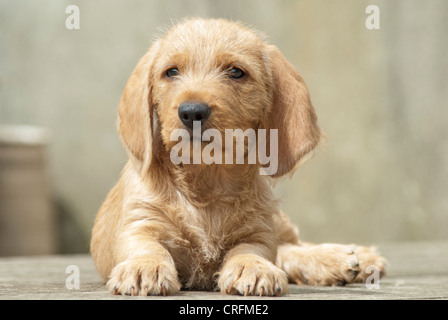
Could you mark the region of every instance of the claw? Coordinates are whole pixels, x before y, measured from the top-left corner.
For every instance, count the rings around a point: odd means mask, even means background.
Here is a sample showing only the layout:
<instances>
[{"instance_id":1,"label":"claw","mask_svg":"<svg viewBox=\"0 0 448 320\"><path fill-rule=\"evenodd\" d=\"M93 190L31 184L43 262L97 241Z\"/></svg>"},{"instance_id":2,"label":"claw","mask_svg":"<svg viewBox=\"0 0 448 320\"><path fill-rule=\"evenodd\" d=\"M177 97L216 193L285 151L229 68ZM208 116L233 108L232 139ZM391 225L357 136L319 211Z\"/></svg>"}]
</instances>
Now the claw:
<instances>
[{"instance_id":1,"label":"claw","mask_svg":"<svg viewBox=\"0 0 448 320\"><path fill-rule=\"evenodd\" d=\"M279 297L280 295L281 290L282 289L278 288L276 290L276 296Z\"/></svg>"},{"instance_id":2,"label":"claw","mask_svg":"<svg viewBox=\"0 0 448 320\"><path fill-rule=\"evenodd\" d=\"M244 296L247 296L248 295L250 290L250 286L247 286L247 288L244 294Z\"/></svg>"},{"instance_id":3,"label":"claw","mask_svg":"<svg viewBox=\"0 0 448 320\"><path fill-rule=\"evenodd\" d=\"M146 286L144 290L145 296L148 296L149 290L148 286L147 288Z\"/></svg>"},{"instance_id":4,"label":"claw","mask_svg":"<svg viewBox=\"0 0 448 320\"><path fill-rule=\"evenodd\" d=\"M259 294L260 297L263 296L265 290L264 287L261 287L260 292L260 296Z\"/></svg>"},{"instance_id":5,"label":"claw","mask_svg":"<svg viewBox=\"0 0 448 320\"><path fill-rule=\"evenodd\" d=\"M356 248L354 247L349 247L345 249L345 252L348 254L355 254Z\"/></svg>"},{"instance_id":6,"label":"claw","mask_svg":"<svg viewBox=\"0 0 448 320\"><path fill-rule=\"evenodd\" d=\"M166 296L166 289L163 285L161 288L162 294L164 296Z\"/></svg>"},{"instance_id":7,"label":"claw","mask_svg":"<svg viewBox=\"0 0 448 320\"><path fill-rule=\"evenodd\" d=\"M226 293L229 294L230 294L231 290L232 290L234 285L236 281L234 282L227 288Z\"/></svg>"},{"instance_id":8,"label":"claw","mask_svg":"<svg viewBox=\"0 0 448 320\"><path fill-rule=\"evenodd\" d=\"M135 295L135 291L134 287L131 287L130 292L131 296L134 296Z\"/></svg>"},{"instance_id":9,"label":"claw","mask_svg":"<svg viewBox=\"0 0 448 320\"><path fill-rule=\"evenodd\" d=\"M114 288L114 295L118 295L118 289L116 288Z\"/></svg>"}]
</instances>

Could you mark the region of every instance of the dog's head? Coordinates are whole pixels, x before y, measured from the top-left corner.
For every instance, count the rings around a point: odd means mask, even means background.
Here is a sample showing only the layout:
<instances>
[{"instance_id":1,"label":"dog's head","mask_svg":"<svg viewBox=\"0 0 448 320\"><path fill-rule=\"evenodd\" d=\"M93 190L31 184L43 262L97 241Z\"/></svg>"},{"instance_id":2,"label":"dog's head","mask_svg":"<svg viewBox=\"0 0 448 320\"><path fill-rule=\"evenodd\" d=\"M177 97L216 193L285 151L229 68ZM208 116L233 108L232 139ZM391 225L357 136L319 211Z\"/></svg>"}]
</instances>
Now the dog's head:
<instances>
[{"instance_id":1,"label":"dog's head","mask_svg":"<svg viewBox=\"0 0 448 320\"><path fill-rule=\"evenodd\" d=\"M155 164L158 154L169 151L178 141L171 141L171 133L176 129L192 130L194 121L201 123L201 129L216 129L224 135L226 129L278 129L278 169L274 177L282 176L296 168L306 154L313 150L320 140L320 134L315 113L310 101L308 91L299 73L285 58L275 46L266 44L257 33L237 23L221 20L189 19L171 28L164 37L157 40L139 62L128 81L119 106L119 131L125 146L132 160L142 168L146 169Z\"/></svg>"}]
</instances>

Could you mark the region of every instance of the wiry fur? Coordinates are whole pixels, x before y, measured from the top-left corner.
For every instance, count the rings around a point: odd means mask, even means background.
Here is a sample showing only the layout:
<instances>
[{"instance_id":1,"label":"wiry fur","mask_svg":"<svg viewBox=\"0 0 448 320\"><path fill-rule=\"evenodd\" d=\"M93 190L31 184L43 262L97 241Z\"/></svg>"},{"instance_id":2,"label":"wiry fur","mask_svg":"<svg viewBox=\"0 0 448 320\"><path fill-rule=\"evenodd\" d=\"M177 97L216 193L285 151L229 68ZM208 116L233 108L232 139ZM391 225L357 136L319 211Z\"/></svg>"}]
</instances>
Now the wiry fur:
<instances>
[{"instance_id":1,"label":"wiry fur","mask_svg":"<svg viewBox=\"0 0 448 320\"><path fill-rule=\"evenodd\" d=\"M333 285L366 280L365 263L376 265L383 273L385 260L369 248L331 244L315 245L300 243L297 229L278 208L278 203L271 190L271 178L259 174L260 164L173 164L169 158L170 150L178 142L169 140L173 129L184 128L176 110L184 101L198 101L211 106L211 115L204 128L214 128L224 134L224 129L279 129L279 168L273 179L291 173L318 144L321 134L307 89L300 75L275 46L266 44L259 35L238 23L221 20L189 19L171 28L165 36L156 41L139 62L126 85L119 108L119 132L130 158L116 186L112 189L97 216L92 234L91 251L96 266L111 292L125 294L174 294L180 289L219 289L223 292L244 294L273 295L287 293L287 280L305 284ZM226 70L231 66L239 66L248 73L244 79L230 79ZM181 71L177 79L167 79L164 72L171 66L175 66Z\"/></svg>"}]
</instances>

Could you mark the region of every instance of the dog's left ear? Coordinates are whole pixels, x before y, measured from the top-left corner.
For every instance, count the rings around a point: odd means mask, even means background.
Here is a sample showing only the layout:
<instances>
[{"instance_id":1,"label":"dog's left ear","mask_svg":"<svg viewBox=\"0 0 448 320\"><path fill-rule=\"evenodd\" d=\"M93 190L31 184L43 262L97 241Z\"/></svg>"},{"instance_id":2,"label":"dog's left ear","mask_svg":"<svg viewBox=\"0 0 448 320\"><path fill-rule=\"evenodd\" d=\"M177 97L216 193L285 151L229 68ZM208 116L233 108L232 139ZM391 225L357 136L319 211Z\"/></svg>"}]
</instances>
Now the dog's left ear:
<instances>
[{"instance_id":1,"label":"dog's left ear","mask_svg":"<svg viewBox=\"0 0 448 320\"><path fill-rule=\"evenodd\" d=\"M283 55L278 48L272 45L268 45L265 52L267 60L267 65L272 77L273 85L273 103L271 111L267 115L263 125L267 129L278 129L278 167L277 172L271 177L279 177L291 172L299 166L305 160L305 156L311 152L320 141L321 131L317 124L317 118L313 107L311 103L308 90L301 76L295 68ZM268 150L273 150L268 143ZM270 137L269 130L266 135ZM270 145L275 142L269 141Z\"/></svg>"},{"instance_id":2,"label":"dog's left ear","mask_svg":"<svg viewBox=\"0 0 448 320\"><path fill-rule=\"evenodd\" d=\"M140 60L131 75L125 87L118 109L118 130L127 152L137 169L142 170L148 169L152 159L154 150L153 127L153 103L151 95L152 89L152 74L153 62L158 50L159 45L157 41Z\"/></svg>"}]
</instances>

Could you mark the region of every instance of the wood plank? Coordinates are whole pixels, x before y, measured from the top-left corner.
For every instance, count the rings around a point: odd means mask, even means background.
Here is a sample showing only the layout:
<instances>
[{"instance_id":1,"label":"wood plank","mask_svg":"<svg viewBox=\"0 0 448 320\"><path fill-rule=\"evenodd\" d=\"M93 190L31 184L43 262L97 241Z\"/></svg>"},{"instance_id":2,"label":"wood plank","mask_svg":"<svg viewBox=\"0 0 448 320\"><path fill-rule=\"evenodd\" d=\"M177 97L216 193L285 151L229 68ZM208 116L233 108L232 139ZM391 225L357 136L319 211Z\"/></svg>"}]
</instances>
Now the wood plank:
<instances>
[{"instance_id":1,"label":"wood plank","mask_svg":"<svg viewBox=\"0 0 448 320\"><path fill-rule=\"evenodd\" d=\"M58 255L60 256L6 257L0 258L0 299L179 299L206 300L211 299L256 300L261 298L255 297L228 296L217 292L181 291L178 295L170 297L141 297L113 296L106 289L95 269L90 255ZM288 300L309 299L383 299L448 299L448 242L431 242L419 243L398 243L386 244L378 246L383 255L387 258L390 264L387 276L381 280L379 289L368 289L364 284L348 285L344 287L319 287L290 285L290 294L280 298L264 298L268 299L284 299ZM66 268L71 265L79 267L80 283L79 289L67 289L66 280L72 273L66 273Z\"/></svg>"}]
</instances>

